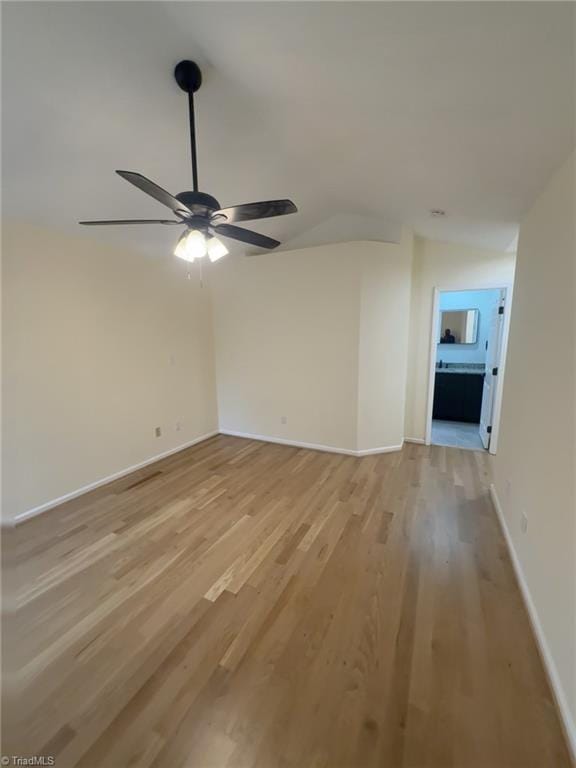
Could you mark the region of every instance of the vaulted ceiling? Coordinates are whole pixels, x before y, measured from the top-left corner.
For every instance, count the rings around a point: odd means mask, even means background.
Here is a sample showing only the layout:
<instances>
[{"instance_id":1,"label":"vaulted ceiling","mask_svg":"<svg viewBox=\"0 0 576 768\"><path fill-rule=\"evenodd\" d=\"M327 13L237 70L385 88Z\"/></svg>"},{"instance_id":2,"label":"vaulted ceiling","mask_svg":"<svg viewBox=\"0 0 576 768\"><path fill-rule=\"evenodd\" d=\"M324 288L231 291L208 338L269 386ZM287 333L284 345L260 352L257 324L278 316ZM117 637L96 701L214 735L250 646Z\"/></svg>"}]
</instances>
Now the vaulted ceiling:
<instances>
[{"instance_id":1,"label":"vaulted ceiling","mask_svg":"<svg viewBox=\"0 0 576 768\"><path fill-rule=\"evenodd\" d=\"M572 3L528 2L395 3L327 2L194 2L36 3L3 4L3 213L91 237L122 242L154 252L164 252L176 239L172 228L83 231L75 222L84 218L157 217L164 209L112 173L117 168L140 171L173 193L191 188L186 98L172 79L173 66L182 58L195 59L203 69L204 83L197 97L200 186L225 205L288 196L297 202L300 213L254 227L295 246L356 238L365 231L370 239L394 239L402 222L430 237L505 249L514 238L519 220L574 143L574 7ZM432 207L447 210L442 220L429 217Z\"/></svg>"}]
</instances>

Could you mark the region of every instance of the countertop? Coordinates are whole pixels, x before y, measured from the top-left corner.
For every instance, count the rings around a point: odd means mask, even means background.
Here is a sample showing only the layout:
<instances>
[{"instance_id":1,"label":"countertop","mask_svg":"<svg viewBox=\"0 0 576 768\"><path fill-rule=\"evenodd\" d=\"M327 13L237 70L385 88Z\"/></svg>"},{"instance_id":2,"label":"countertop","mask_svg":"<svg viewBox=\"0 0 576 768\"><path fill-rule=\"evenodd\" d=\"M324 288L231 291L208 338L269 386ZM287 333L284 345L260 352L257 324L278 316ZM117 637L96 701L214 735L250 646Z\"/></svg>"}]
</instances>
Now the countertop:
<instances>
[{"instance_id":1,"label":"countertop","mask_svg":"<svg viewBox=\"0 0 576 768\"><path fill-rule=\"evenodd\" d=\"M483 375L485 372L485 366L481 364L457 365L459 364L448 364L441 368L436 365L436 373L458 374L460 375L464 374L471 375Z\"/></svg>"}]
</instances>

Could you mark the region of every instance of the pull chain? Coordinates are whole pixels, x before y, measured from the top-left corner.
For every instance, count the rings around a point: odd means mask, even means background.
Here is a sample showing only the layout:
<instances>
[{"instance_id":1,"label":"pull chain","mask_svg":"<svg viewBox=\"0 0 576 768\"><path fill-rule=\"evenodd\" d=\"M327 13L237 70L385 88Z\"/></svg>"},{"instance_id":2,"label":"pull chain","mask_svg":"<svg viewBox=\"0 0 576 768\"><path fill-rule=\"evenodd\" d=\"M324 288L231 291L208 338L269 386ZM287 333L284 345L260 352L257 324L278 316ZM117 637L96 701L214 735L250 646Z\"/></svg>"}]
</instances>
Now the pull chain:
<instances>
[{"instance_id":1,"label":"pull chain","mask_svg":"<svg viewBox=\"0 0 576 768\"><path fill-rule=\"evenodd\" d=\"M198 266L200 282L200 287L204 289L203 274L203 269L202 262L201 258L198 262L199 266ZM190 272L190 267L188 267L187 274L187 279L190 280L192 279L191 270Z\"/></svg>"}]
</instances>

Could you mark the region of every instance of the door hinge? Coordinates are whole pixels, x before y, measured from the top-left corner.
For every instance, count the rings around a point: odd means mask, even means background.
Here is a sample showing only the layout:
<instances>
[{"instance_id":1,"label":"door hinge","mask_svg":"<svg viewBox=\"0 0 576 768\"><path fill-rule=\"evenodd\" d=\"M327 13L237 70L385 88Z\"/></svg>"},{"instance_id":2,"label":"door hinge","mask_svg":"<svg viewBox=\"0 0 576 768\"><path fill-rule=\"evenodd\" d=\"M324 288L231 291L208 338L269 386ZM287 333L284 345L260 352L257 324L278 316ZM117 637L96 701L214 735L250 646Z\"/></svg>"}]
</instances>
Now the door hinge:
<instances>
[{"instance_id":1,"label":"door hinge","mask_svg":"<svg viewBox=\"0 0 576 768\"><path fill-rule=\"evenodd\" d=\"M505 314L504 313L504 306L499 306L498 310L498 314L501 315Z\"/></svg>"},{"instance_id":2,"label":"door hinge","mask_svg":"<svg viewBox=\"0 0 576 768\"><path fill-rule=\"evenodd\" d=\"M498 367L494 367L492 370L492 374L493 376L497 376L498 374Z\"/></svg>"},{"instance_id":3,"label":"door hinge","mask_svg":"<svg viewBox=\"0 0 576 768\"><path fill-rule=\"evenodd\" d=\"M486 431L487 431L488 434L491 434L492 432L492 426L488 426Z\"/></svg>"}]
</instances>

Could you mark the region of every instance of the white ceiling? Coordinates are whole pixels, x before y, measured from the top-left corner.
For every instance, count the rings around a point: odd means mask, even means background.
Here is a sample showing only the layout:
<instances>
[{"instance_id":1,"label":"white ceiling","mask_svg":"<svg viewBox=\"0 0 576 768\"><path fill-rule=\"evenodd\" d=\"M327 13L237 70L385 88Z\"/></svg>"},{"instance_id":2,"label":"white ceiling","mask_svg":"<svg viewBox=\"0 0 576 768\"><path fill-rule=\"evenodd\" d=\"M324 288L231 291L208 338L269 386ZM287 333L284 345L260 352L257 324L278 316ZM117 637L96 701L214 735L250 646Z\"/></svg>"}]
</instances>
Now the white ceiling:
<instances>
[{"instance_id":1,"label":"white ceiling","mask_svg":"<svg viewBox=\"0 0 576 768\"><path fill-rule=\"evenodd\" d=\"M205 81L197 96L200 186L226 204L290 196L301 209L296 215L254 225L255 229L278 236L288 245L357 238L365 221L367 237L395 238L401 222L430 237L505 249L515 237L518 220L574 145L574 4L540 2L276 3L99 2L63 3L3 3L3 202L5 215L28 218L89 237L112 239L162 253L176 238L171 227L84 230L75 223L82 218L163 217L165 209L112 173L116 168L137 170L174 193L191 188L186 98L172 79L173 66L183 57L199 61ZM445 219L431 219L430 208L446 209Z\"/></svg>"}]
</instances>

